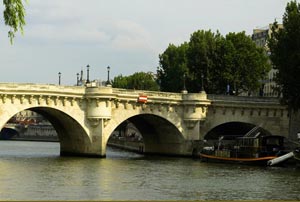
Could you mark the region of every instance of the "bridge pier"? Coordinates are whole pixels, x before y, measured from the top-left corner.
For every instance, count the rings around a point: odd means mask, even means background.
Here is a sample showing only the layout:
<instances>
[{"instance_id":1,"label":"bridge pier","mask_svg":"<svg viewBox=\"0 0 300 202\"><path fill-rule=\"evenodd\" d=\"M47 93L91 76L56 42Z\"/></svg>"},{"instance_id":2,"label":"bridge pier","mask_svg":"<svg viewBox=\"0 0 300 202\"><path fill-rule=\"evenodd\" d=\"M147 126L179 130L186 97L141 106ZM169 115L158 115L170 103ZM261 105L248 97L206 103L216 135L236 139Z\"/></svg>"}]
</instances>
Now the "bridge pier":
<instances>
[{"instance_id":1,"label":"bridge pier","mask_svg":"<svg viewBox=\"0 0 300 202\"><path fill-rule=\"evenodd\" d=\"M93 119L91 123L91 121L87 121L86 126L87 131L85 131L86 135L75 134L75 138L76 137L84 136L88 138L79 138L65 139L65 133L63 136L61 140L60 141L61 146L60 150L60 155L63 156L76 156L95 157L99 157L101 158L106 157L106 144L107 144L105 135L103 135L104 131L103 130L105 124L105 120L101 119ZM75 130L74 133L76 133Z\"/></svg>"},{"instance_id":2,"label":"bridge pier","mask_svg":"<svg viewBox=\"0 0 300 202\"><path fill-rule=\"evenodd\" d=\"M205 93L189 94L181 94L178 101L175 104L168 101L162 104L158 97L152 100L153 104L141 104L137 102L138 95L126 101L121 101L115 98L113 94L112 88L107 88L103 89L90 87L86 89L85 114L84 128L89 140L82 138L77 142L75 138L62 141L61 146L61 155L66 155L106 157L106 147L110 134L124 121L129 120L136 126L143 136L145 148L143 152L151 154L157 154L183 156L192 156L192 142L199 139L199 122L205 120L207 105L211 104L207 99ZM78 137L77 131L73 131L73 136ZM104 94L107 96L105 97L94 96ZM63 134L68 133L68 131L63 131Z\"/></svg>"}]
</instances>

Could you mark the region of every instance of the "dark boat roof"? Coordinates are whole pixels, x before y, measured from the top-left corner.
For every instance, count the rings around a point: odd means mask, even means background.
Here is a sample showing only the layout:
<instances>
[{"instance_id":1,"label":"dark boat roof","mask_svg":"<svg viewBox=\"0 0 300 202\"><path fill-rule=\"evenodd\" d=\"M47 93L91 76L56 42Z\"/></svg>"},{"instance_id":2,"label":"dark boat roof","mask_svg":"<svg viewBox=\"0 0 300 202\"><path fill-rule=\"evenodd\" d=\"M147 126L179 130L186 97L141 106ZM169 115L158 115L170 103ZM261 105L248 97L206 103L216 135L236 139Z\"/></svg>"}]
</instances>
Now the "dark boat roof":
<instances>
[{"instance_id":1,"label":"dark boat roof","mask_svg":"<svg viewBox=\"0 0 300 202\"><path fill-rule=\"evenodd\" d=\"M219 141L224 140L229 140L244 139L248 139L265 138L263 139L272 138L284 138L284 136L273 135L265 130L259 126L255 126L249 131L245 134L239 134L227 135L229 134L218 136L217 139L218 137Z\"/></svg>"},{"instance_id":2,"label":"dark boat roof","mask_svg":"<svg viewBox=\"0 0 300 202\"><path fill-rule=\"evenodd\" d=\"M261 135L263 134L259 131L257 132L248 133L241 137L242 138L257 138L265 136L268 136L266 135Z\"/></svg>"}]
</instances>

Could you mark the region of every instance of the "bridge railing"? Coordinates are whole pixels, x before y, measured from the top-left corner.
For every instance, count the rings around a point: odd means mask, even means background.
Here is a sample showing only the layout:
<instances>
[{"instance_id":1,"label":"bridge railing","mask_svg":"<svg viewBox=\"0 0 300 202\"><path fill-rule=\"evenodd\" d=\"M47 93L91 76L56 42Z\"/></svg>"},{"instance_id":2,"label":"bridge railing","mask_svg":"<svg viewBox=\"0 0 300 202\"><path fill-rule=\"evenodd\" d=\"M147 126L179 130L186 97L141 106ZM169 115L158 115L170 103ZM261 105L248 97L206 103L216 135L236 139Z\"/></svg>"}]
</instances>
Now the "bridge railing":
<instances>
[{"instance_id":1,"label":"bridge railing","mask_svg":"<svg viewBox=\"0 0 300 202\"><path fill-rule=\"evenodd\" d=\"M33 92L38 91L38 92L42 91L49 92L56 92L60 91L66 93L83 94L85 90L85 87L81 86L67 86L63 85L47 84L24 83L0 83L0 93L8 91L9 92L24 92L28 91Z\"/></svg>"},{"instance_id":2,"label":"bridge railing","mask_svg":"<svg viewBox=\"0 0 300 202\"><path fill-rule=\"evenodd\" d=\"M9 92L7 93L23 92L40 93L40 91L44 91L44 93L57 94L69 94L81 96L81 95L85 94L86 86L70 86L50 84L44 84L22 83L23 84L17 83L0 83L0 93L4 93ZM126 96L130 97L134 97L143 94L153 99L170 100L178 100L178 101L182 100L183 94L181 93L164 92L156 91L139 90L129 89L112 88L112 93ZM241 96L219 95L212 94L208 94L207 99L215 102L219 101L232 102L241 102L264 103L273 103L280 104L280 98L268 97L259 97ZM99 87L97 88L103 88ZM103 87L104 88L108 87Z\"/></svg>"},{"instance_id":3,"label":"bridge railing","mask_svg":"<svg viewBox=\"0 0 300 202\"><path fill-rule=\"evenodd\" d=\"M167 98L165 97L172 99L182 99L182 94L180 93L163 92L157 91L138 90L131 89L127 89L113 88L113 93L119 94L138 95L144 95L156 97L162 97Z\"/></svg>"},{"instance_id":4,"label":"bridge railing","mask_svg":"<svg viewBox=\"0 0 300 202\"><path fill-rule=\"evenodd\" d=\"M222 95L208 94L207 97L209 100L216 101L229 101L244 102L258 102L263 103L261 102L272 103L280 103L280 99L276 97L256 97L244 96L240 96Z\"/></svg>"}]
</instances>

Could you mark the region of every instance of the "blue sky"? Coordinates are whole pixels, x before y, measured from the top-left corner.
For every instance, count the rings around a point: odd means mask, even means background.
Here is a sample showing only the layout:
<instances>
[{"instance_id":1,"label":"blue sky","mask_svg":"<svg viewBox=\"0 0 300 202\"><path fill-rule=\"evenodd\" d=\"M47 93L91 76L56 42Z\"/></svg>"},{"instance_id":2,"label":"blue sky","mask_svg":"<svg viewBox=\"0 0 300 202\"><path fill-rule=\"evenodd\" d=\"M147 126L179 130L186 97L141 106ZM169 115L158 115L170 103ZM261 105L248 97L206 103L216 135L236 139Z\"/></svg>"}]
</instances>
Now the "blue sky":
<instances>
[{"instance_id":1,"label":"blue sky","mask_svg":"<svg viewBox=\"0 0 300 202\"><path fill-rule=\"evenodd\" d=\"M24 29L24 35L18 34L12 46L7 37L8 27L4 26L2 17L0 21L0 53L1 57L0 64L0 82L39 83L45 83L58 84L58 72L62 72L62 84L71 85L76 84L76 74L83 69L86 74L86 65L90 64L90 79L106 80L107 76L106 66L111 66L111 77L119 75L129 75L139 71L151 71L155 72L158 65L158 56L172 43L177 45L189 40L190 35L194 32L201 29L214 31L218 30L224 35L230 32L246 31L247 35L251 35L253 28L263 27L273 22L275 18L280 22L288 0L148 0L29 0L26 6L26 25ZM0 3L0 13L4 6Z\"/></svg>"}]
</instances>

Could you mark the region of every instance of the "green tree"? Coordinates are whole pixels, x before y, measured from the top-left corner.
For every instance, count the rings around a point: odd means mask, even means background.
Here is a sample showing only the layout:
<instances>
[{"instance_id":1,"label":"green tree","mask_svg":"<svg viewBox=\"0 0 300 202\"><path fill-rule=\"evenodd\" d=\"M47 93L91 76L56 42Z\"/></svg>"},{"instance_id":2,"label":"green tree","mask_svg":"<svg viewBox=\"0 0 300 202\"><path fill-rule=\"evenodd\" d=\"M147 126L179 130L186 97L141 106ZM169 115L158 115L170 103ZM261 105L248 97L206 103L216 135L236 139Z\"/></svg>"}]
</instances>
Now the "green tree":
<instances>
[{"instance_id":1,"label":"green tree","mask_svg":"<svg viewBox=\"0 0 300 202\"><path fill-rule=\"evenodd\" d=\"M166 50L159 57L158 78L160 82L162 91L179 92L183 87L183 75L186 74L186 87L189 92L198 92L203 89L208 93L225 94L227 85L238 94L243 91L254 91L259 89L260 85L259 81L263 79L270 68L267 55L262 48L258 48L248 35L247 37L245 32L235 33L230 33L223 37L218 31L216 34L209 31L198 30L191 35L190 41L178 46L170 44Z\"/></svg>"},{"instance_id":2,"label":"green tree","mask_svg":"<svg viewBox=\"0 0 300 202\"><path fill-rule=\"evenodd\" d=\"M231 81L232 81L233 75L232 71L234 67L233 61L234 55L235 54L230 54L234 51L234 47L232 43L228 41L223 37L220 37L216 42L216 51L214 61L214 68L211 69L211 75L213 75L211 79L211 83L213 83L212 87L211 89L213 93L219 94L223 94L225 93L227 89L227 85L230 85Z\"/></svg>"},{"instance_id":3,"label":"green tree","mask_svg":"<svg viewBox=\"0 0 300 202\"><path fill-rule=\"evenodd\" d=\"M22 34L23 32L23 27L25 24L25 9L22 0L3 0L4 10L3 14L4 18L5 25L6 25L10 27L10 29L8 32L8 37L10 38L11 44L13 41L14 36L15 38L15 33L19 31L20 30Z\"/></svg>"},{"instance_id":4,"label":"green tree","mask_svg":"<svg viewBox=\"0 0 300 202\"><path fill-rule=\"evenodd\" d=\"M162 91L179 92L184 89L183 88L183 77L185 73L187 76L188 71L186 62L187 60L186 55L188 47L188 43L185 43L179 46L176 46L172 44L169 44L168 48L163 53L159 55L159 66L157 72L157 79L159 84Z\"/></svg>"},{"instance_id":5,"label":"green tree","mask_svg":"<svg viewBox=\"0 0 300 202\"><path fill-rule=\"evenodd\" d=\"M261 80L265 78L266 74L270 71L270 66L268 62L268 57L263 48L257 47L250 37L245 34L245 32L240 32L238 33L230 33L226 35L225 41L222 45L223 50L221 54L222 62L223 67L219 67L223 69L221 74L224 84L226 81L237 94L247 91L249 92L256 91L260 88L261 84Z\"/></svg>"},{"instance_id":6,"label":"green tree","mask_svg":"<svg viewBox=\"0 0 300 202\"><path fill-rule=\"evenodd\" d=\"M112 82L112 87L117 88L124 88L124 89L128 88L128 77L120 75L115 77L114 78Z\"/></svg>"},{"instance_id":7,"label":"green tree","mask_svg":"<svg viewBox=\"0 0 300 202\"><path fill-rule=\"evenodd\" d=\"M202 87L202 80L204 80L204 88L208 93L212 93L214 88L213 76L213 72L215 67L215 63L217 48L217 41L221 39L221 35L218 31L215 35L210 29L209 31L200 30L195 32L191 35L187 52L187 65L189 72L187 80L188 80L188 87L189 91L194 92L199 92Z\"/></svg>"},{"instance_id":8,"label":"green tree","mask_svg":"<svg viewBox=\"0 0 300 202\"><path fill-rule=\"evenodd\" d=\"M158 91L159 89L159 87L154 78L154 75L151 73L139 72L137 72L135 73L129 77L129 87L130 89L145 90Z\"/></svg>"},{"instance_id":9,"label":"green tree","mask_svg":"<svg viewBox=\"0 0 300 202\"><path fill-rule=\"evenodd\" d=\"M113 87L116 88L134 89L139 90L145 90L158 91L159 89L159 87L155 80L153 75L150 73L141 72L137 72L132 75L128 76L124 76L120 75L114 78L112 84Z\"/></svg>"},{"instance_id":10,"label":"green tree","mask_svg":"<svg viewBox=\"0 0 300 202\"><path fill-rule=\"evenodd\" d=\"M270 54L271 59L274 69L278 70L276 77L276 82L280 85L282 92L283 97L283 101L292 109L297 111L300 107L300 81L298 77L300 74L300 4L295 1L292 1L287 4L283 18L283 29L278 29L277 21L273 23L272 34L268 44L270 49L271 55Z\"/></svg>"}]
</instances>

